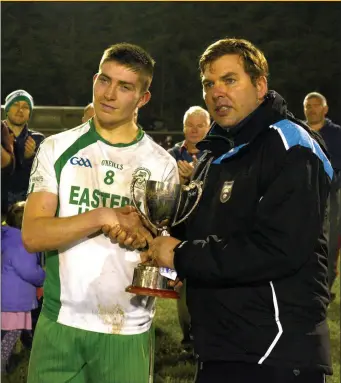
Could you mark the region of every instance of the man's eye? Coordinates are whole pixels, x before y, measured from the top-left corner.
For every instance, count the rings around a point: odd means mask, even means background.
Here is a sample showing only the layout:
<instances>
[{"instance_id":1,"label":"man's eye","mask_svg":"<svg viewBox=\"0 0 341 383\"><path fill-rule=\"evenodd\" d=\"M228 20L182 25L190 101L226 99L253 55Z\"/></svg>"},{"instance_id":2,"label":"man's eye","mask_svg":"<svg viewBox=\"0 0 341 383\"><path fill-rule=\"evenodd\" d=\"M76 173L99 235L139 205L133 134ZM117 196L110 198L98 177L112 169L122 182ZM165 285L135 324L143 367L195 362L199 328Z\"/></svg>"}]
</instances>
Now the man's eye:
<instances>
[{"instance_id":1,"label":"man's eye","mask_svg":"<svg viewBox=\"0 0 341 383\"><path fill-rule=\"evenodd\" d=\"M225 78L225 83L229 84L233 84L237 81L235 79L231 78L227 78L226 80Z\"/></svg>"},{"instance_id":2,"label":"man's eye","mask_svg":"<svg viewBox=\"0 0 341 383\"><path fill-rule=\"evenodd\" d=\"M204 84L204 88L207 89L214 87L213 86L213 82L205 82Z\"/></svg>"}]
</instances>

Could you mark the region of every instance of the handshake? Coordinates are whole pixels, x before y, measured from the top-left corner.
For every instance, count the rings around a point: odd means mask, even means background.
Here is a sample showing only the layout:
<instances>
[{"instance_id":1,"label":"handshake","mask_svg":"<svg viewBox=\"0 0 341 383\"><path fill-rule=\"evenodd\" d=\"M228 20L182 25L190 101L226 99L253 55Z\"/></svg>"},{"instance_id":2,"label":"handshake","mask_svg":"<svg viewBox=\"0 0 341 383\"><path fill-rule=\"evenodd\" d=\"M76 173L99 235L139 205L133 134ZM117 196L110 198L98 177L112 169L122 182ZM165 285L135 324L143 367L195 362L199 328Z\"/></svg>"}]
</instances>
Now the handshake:
<instances>
[{"instance_id":1,"label":"handshake","mask_svg":"<svg viewBox=\"0 0 341 383\"><path fill-rule=\"evenodd\" d=\"M133 206L128 205L124 207L112 209L116 216L116 224L112 225L107 224L102 227L102 232L109 237L112 242L131 249L143 249L149 247L153 240L153 231L149 224L142 219Z\"/></svg>"},{"instance_id":2,"label":"handshake","mask_svg":"<svg viewBox=\"0 0 341 383\"><path fill-rule=\"evenodd\" d=\"M174 264L173 260L174 254L173 249L180 241L172 237L166 236L159 236L155 237L156 233L155 229L150 226L150 224L139 215L134 207L128 205L121 208L109 209L115 214L115 218L110 220L110 224L106 224L102 226L102 232L113 242L132 250L136 249L141 250L141 260L143 263L152 261L159 266L174 268Z\"/></svg>"}]
</instances>

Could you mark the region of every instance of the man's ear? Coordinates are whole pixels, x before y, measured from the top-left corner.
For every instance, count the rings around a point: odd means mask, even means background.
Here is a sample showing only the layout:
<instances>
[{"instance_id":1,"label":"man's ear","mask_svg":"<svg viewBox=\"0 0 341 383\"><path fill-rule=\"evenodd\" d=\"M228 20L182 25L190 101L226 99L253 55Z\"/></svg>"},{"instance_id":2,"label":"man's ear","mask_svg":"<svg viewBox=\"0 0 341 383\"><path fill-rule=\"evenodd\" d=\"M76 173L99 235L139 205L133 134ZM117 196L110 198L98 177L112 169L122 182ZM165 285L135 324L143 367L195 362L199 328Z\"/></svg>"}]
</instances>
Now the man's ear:
<instances>
[{"instance_id":1,"label":"man's ear","mask_svg":"<svg viewBox=\"0 0 341 383\"><path fill-rule=\"evenodd\" d=\"M324 105L324 116L326 116L329 110L329 108L327 104L325 107Z\"/></svg>"},{"instance_id":2,"label":"man's ear","mask_svg":"<svg viewBox=\"0 0 341 383\"><path fill-rule=\"evenodd\" d=\"M268 91L268 87L267 80L265 76L261 76L256 80L257 96L259 100L263 100Z\"/></svg>"},{"instance_id":3,"label":"man's ear","mask_svg":"<svg viewBox=\"0 0 341 383\"><path fill-rule=\"evenodd\" d=\"M151 98L151 94L150 91L146 91L141 97L137 105L138 108L140 108L147 104Z\"/></svg>"}]
</instances>

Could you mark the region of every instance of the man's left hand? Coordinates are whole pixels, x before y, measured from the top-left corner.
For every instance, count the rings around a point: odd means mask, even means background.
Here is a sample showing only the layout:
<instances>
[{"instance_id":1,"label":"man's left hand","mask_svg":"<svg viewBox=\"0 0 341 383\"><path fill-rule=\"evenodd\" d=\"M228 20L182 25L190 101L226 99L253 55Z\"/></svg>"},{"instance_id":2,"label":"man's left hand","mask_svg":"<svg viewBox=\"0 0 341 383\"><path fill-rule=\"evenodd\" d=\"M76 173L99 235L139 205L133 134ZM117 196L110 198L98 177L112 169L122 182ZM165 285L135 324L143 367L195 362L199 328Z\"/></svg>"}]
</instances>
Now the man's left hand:
<instances>
[{"instance_id":1,"label":"man's left hand","mask_svg":"<svg viewBox=\"0 0 341 383\"><path fill-rule=\"evenodd\" d=\"M26 141L25 144L24 158L27 159L28 159L34 156L36 147L36 143L34 139L30 136L29 136Z\"/></svg>"},{"instance_id":2,"label":"man's left hand","mask_svg":"<svg viewBox=\"0 0 341 383\"><path fill-rule=\"evenodd\" d=\"M151 244L149 250L141 254L141 259L143 263L149 260L154 260L158 266L164 267L168 267L174 270L174 249L181 241L173 237L167 236L159 236L154 239Z\"/></svg>"}]
</instances>

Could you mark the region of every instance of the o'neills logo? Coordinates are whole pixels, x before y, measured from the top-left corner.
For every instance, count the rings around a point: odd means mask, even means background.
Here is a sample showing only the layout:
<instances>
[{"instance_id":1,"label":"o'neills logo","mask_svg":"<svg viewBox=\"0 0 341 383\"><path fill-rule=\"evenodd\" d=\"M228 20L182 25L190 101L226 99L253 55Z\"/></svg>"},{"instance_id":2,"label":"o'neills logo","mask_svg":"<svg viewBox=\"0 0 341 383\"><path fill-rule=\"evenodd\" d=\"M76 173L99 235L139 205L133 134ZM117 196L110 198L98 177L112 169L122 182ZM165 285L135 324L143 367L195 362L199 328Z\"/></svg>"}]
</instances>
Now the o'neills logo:
<instances>
[{"instance_id":1,"label":"o'neills logo","mask_svg":"<svg viewBox=\"0 0 341 383\"><path fill-rule=\"evenodd\" d=\"M221 203L226 203L230 198L232 193L232 189L233 187L234 181L225 181L222 188L220 195L220 199Z\"/></svg>"},{"instance_id":2,"label":"o'neills logo","mask_svg":"<svg viewBox=\"0 0 341 383\"><path fill-rule=\"evenodd\" d=\"M110 160L102 160L101 163L102 166L105 166L112 167L119 170L123 170L123 164L118 164Z\"/></svg>"}]
</instances>

